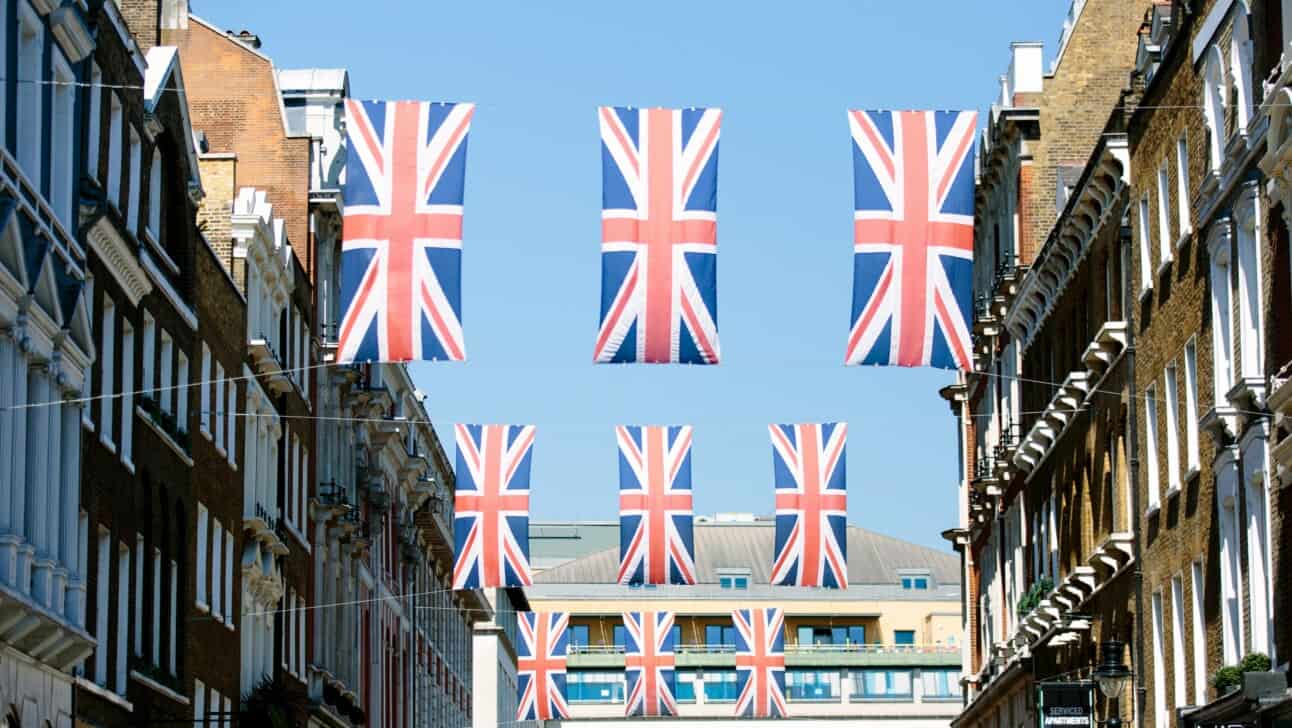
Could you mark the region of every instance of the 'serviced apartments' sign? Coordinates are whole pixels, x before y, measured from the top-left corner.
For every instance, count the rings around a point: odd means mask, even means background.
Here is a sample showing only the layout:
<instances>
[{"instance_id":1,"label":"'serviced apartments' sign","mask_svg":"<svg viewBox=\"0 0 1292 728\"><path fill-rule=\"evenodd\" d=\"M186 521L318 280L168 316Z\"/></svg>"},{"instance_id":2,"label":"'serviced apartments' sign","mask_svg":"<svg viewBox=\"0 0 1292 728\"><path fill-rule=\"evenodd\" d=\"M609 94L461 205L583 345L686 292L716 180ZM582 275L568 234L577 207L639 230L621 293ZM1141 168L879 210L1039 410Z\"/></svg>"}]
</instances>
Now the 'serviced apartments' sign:
<instances>
[{"instance_id":1,"label":"'serviced apartments' sign","mask_svg":"<svg viewBox=\"0 0 1292 728\"><path fill-rule=\"evenodd\" d=\"M1088 682L1080 683L1038 683L1038 699L1040 728L1090 728L1094 725L1093 714L1093 684Z\"/></svg>"}]
</instances>

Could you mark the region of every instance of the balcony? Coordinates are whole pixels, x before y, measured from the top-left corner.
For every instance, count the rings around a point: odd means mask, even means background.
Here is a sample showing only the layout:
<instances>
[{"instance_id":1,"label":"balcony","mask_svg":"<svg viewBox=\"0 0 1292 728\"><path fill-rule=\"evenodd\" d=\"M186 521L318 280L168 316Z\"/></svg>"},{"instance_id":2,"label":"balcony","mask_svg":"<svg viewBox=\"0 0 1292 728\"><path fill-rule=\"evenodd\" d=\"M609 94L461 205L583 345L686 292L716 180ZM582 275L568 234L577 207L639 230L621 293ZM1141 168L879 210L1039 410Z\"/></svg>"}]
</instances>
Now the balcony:
<instances>
[{"instance_id":1,"label":"balcony","mask_svg":"<svg viewBox=\"0 0 1292 728\"><path fill-rule=\"evenodd\" d=\"M251 539L263 543L267 550L278 555L286 555L290 552L279 534L280 525L278 517L265 506L257 501L250 515L244 515L243 524L243 529Z\"/></svg>"},{"instance_id":2,"label":"balcony","mask_svg":"<svg viewBox=\"0 0 1292 728\"><path fill-rule=\"evenodd\" d=\"M282 394L288 391L292 386L291 381L283 368L282 360L273 348L269 339L262 337L249 339L248 350L252 358L256 373L264 377L267 385L273 394Z\"/></svg>"},{"instance_id":3,"label":"balcony","mask_svg":"<svg viewBox=\"0 0 1292 728\"><path fill-rule=\"evenodd\" d=\"M970 481L970 485L975 491L992 496L1000 495L1002 491L1002 482L995 461L989 457L980 457L975 460L974 474Z\"/></svg>"},{"instance_id":4,"label":"balcony","mask_svg":"<svg viewBox=\"0 0 1292 728\"><path fill-rule=\"evenodd\" d=\"M962 664L960 647L944 645L814 644L810 645L785 645L786 664L790 667L890 667L897 666L940 667L958 667ZM735 645L683 644L676 648L676 667L681 668L705 667L725 669L735 669ZM580 645L569 648L567 666L571 669L622 669L624 665L624 647L619 645L602 646Z\"/></svg>"},{"instance_id":5,"label":"balcony","mask_svg":"<svg viewBox=\"0 0 1292 728\"><path fill-rule=\"evenodd\" d=\"M1061 437L1082 406L1087 395L1091 390L1091 383L1087 372L1071 372L1060 386L1043 412L1024 437L1013 459L1013 463L1025 472L1030 473L1043 461Z\"/></svg>"},{"instance_id":6,"label":"balcony","mask_svg":"<svg viewBox=\"0 0 1292 728\"><path fill-rule=\"evenodd\" d=\"M408 428L408 420L404 417L385 417L380 420L370 424L370 441L376 449L384 448L389 441L401 439Z\"/></svg>"}]
</instances>

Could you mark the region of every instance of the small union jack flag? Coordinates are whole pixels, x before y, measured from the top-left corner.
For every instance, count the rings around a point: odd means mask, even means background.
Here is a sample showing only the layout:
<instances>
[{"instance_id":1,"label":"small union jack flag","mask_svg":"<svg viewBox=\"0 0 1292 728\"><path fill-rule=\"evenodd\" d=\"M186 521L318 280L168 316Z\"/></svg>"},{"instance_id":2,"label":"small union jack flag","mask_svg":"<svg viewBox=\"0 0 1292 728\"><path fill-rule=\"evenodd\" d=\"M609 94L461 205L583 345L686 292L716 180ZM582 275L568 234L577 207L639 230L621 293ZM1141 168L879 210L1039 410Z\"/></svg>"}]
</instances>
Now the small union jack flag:
<instances>
[{"instance_id":1,"label":"small union jack flag","mask_svg":"<svg viewBox=\"0 0 1292 728\"><path fill-rule=\"evenodd\" d=\"M677 706L674 695L675 644L673 635L674 615L670 612L627 612L622 615L626 634L625 663L627 689L626 716L673 716L677 714Z\"/></svg>"},{"instance_id":2,"label":"small union jack flag","mask_svg":"<svg viewBox=\"0 0 1292 728\"><path fill-rule=\"evenodd\" d=\"M637 109L603 106L599 111L603 164L602 278L600 326L594 355L597 362L628 362L717 364L719 357L716 320L716 206L718 145L721 111L717 109Z\"/></svg>"},{"instance_id":3,"label":"small union jack flag","mask_svg":"<svg viewBox=\"0 0 1292 728\"><path fill-rule=\"evenodd\" d=\"M738 696L735 709L736 716L755 718L779 718L788 716L785 688L784 621L782 608L755 608L733 611L732 617L735 628Z\"/></svg>"},{"instance_id":4,"label":"small union jack flag","mask_svg":"<svg viewBox=\"0 0 1292 728\"><path fill-rule=\"evenodd\" d=\"M468 127L474 110L473 104L445 104L408 101L388 102L346 100L347 148L340 292L343 314L338 335L337 361L464 360L460 291L463 202Z\"/></svg>"},{"instance_id":5,"label":"small union jack flag","mask_svg":"<svg viewBox=\"0 0 1292 728\"><path fill-rule=\"evenodd\" d=\"M696 578L694 550L690 451L692 436L691 426L621 426L616 428L620 457L620 562L617 581L622 584L695 584Z\"/></svg>"},{"instance_id":6,"label":"small union jack flag","mask_svg":"<svg viewBox=\"0 0 1292 728\"><path fill-rule=\"evenodd\" d=\"M568 718L566 675L568 613L523 612L518 614L517 685L519 700L516 717L518 721L550 720Z\"/></svg>"},{"instance_id":7,"label":"small union jack flag","mask_svg":"<svg viewBox=\"0 0 1292 728\"><path fill-rule=\"evenodd\" d=\"M847 588L847 503L845 461L846 423L771 425L775 497L775 547L770 582L775 585Z\"/></svg>"},{"instance_id":8,"label":"small union jack flag","mask_svg":"<svg viewBox=\"0 0 1292 728\"><path fill-rule=\"evenodd\" d=\"M531 454L535 431L534 426L458 424L456 428L457 453L454 533L456 552L452 588L461 590L532 585L528 533Z\"/></svg>"},{"instance_id":9,"label":"small union jack flag","mask_svg":"<svg viewBox=\"0 0 1292 728\"><path fill-rule=\"evenodd\" d=\"M970 326L972 278L974 192L973 157L976 112L923 111L878 112L850 111L855 183L854 270L852 325L845 363L971 369Z\"/></svg>"}]
</instances>

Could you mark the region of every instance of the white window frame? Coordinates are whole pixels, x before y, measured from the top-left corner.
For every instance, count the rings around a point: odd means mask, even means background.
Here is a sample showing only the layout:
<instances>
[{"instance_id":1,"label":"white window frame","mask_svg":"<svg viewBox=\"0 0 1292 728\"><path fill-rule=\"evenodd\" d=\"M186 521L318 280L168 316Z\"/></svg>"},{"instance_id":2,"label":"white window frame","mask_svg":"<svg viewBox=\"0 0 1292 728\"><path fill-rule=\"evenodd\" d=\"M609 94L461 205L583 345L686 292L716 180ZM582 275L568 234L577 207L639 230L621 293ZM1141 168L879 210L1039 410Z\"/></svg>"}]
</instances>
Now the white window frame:
<instances>
[{"instance_id":1,"label":"white window frame","mask_svg":"<svg viewBox=\"0 0 1292 728\"><path fill-rule=\"evenodd\" d=\"M1164 618L1163 595L1160 590L1154 590L1151 599L1151 617L1153 661L1153 697L1154 725L1160 728L1169 727L1166 694Z\"/></svg>"},{"instance_id":2,"label":"white window frame","mask_svg":"<svg viewBox=\"0 0 1292 728\"><path fill-rule=\"evenodd\" d=\"M1239 471L1235 453L1229 448L1221 451L1216 463L1216 492L1220 530L1219 547L1221 581L1220 590L1222 625L1223 664L1236 664L1244 653L1245 640L1242 590L1243 578L1240 535L1241 529Z\"/></svg>"},{"instance_id":3,"label":"white window frame","mask_svg":"<svg viewBox=\"0 0 1292 728\"><path fill-rule=\"evenodd\" d=\"M119 695L125 696L127 691L128 635L130 620L130 589L129 585L130 549L124 541L118 541L118 551L117 555L118 569L117 614L116 659L115 689Z\"/></svg>"},{"instance_id":4,"label":"white window frame","mask_svg":"<svg viewBox=\"0 0 1292 728\"><path fill-rule=\"evenodd\" d=\"M195 678L194 683L193 712L194 724L195 728L204 728L206 721L206 691L205 686L202 680Z\"/></svg>"},{"instance_id":5,"label":"white window frame","mask_svg":"<svg viewBox=\"0 0 1292 728\"><path fill-rule=\"evenodd\" d=\"M1159 254L1159 271L1173 260L1173 241L1170 228L1169 169L1169 160L1164 157L1157 172L1157 183L1156 187L1157 199L1157 214Z\"/></svg>"},{"instance_id":6,"label":"white window frame","mask_svg":"<svg viewBox=\"0 0 1292 728\"><path fill-rule=\"evenodd\" d=\"M1213 342L1213 392L1214 402L1218 407L1227 401L1228 392L1234 383L1233 310L1233 297L1231 285L1231 253L1228 243L1228 236L1221 233L1219 242L1210 245L1210 278ZM1224 220L1215 223L1221 226L1229 225L1228 221Z\"/></svg>"},{"instance_id":7,"label":"white window frame","mask_svg":"<svg viewBox=\"0 0 1292 728\"><path fill-rule=\"evenodd\" d=\"M156 385L155 376L156 348L156 326L155 321L151 313L145 309L143 313L143 351L141 388L155 403L158 399L158 393L155 389Z\"/></svg>"},{"instance_id":8,"label":"white window frame","mask_svg":"<svg viewBox=\"0 0 1292 728\"><path fill-rule=\"evenodd\" d=\"M210 550L208 546L209 521L210 517L206 506L199 502L197 506L197 516L196 520L197 538L195 563L196 567L196 584L195 603L199 611L210 612L210 606L208 600L208 564Z\"/></svg>"},{"instance_id":9,"label":"white window frame","mask_svg":"<svg viewBox=\"0 0 1292 728\"><path fill-rule=\"evenodd\" d=\"M116 357L114 351L116 339L115 330L116 318L115 301L104 293L101 315L101 337L99 350L100 370L100 439L104 446L115 453L114 422L115 400L114 394Z\"/></svg>"},{"instance_id":10,"label":"white window frame","mask_svg":"<svg viewBox=\"0 0 1292 728\"><path fill-rule=\"evenodd\" d=\"M1189 481L1200 471L1199 414L1199 401L1197 359L1197 337L1195 333L1186 343L1184 356L1185 366L1185 406L1186 456L1185 460L1187 472L1184 480Z\"/></svg>"},{"instance_id":11,"label":"white window frame","mask_svg":"<svg viewBox=\"0 0 1292 728\"><path fill-rule=\"evenodd\" d=\"M46 80L43 53L45 43L43 22L28 2L18 3L18 19L16 32L17 48L16 120L17 144L15 156L19 166L36 191L42 192L42 174L44 135L42 82Z\"/></svg>"},{"instance_id":12,"label":"white window frame","mask_svg":"<svg viewBox=\"0 0 1292 728\"><path fill-rule=\"evenodd\" d=\"M1188 170L1189 155L1187 141L1187 131L1177 139L1176 171L1177 175L1177 191L1178 245L1186 239L1192 231L1190 213L1189 168Z\"/></svg>"},{"instance_id":13,"label":"white window frame","mask_svg":"<svg viewBox=\"0 0 1292 728\"><path fill-rule=\"evenodd\" d=\"M122 388L121 394L122 410L120 453L121 461L132 473L134 472L133 453L134 391L134 362L135 346L133 324L123 316L122 321L121 350L121 366Z\"/></svg>"},{"instance_id":14,"label":"white window frame","mask_svg":"<svg viewBox=\"0 0 1292 728\"><path fill-rule=\"evenodd\" d=\"M1244 378L1254 378L1263 379L1264 362L1263 279L1261 247L1263 235L1259 218L1263 212L1258 195L1253 187L1244 195L1245 199L1239 202L1235 210L1235 232L1238 261L1239 351L1241 374Z\"/></svg>"},{"instance_id":15,"label":"white window frame","mask_svg":"<svg viewBox=\"0 0 1292 728\"><path fill-rule=\"evenodd\" d=\"M143 657L143 621L144 575L146 556L145 536L141 533L137 533L134 556L133 589L134 600L133 605L133 652L135 656Z\"/></svg>"},{"instance_id":16,"label":"white window frame","mask_svg":"<svg viewBox=\"0 0 1292 728\"><path fill-rule=\"evenodd\" d=\"M1241 447L1241 479L1246 492L1243 500L1245 540L1247 547L1247 579L1251 650L1275 658L1275 619L1271 586L1274 582L1270 515L1268 442L1259 427L1248 432Z\"/></svg>"},{"instance_id":17,"label":"white window frame","mask_svg":"<svg viewBox=\"0 0 1292 728\"><path fill-rule=\"evenodd\" d=\"M129 169L129 195L126 214L126 223L129 234L137 239L139 235L139 218L140 202L142 197L141 180L141 166L142 144L141 136L133 124L127 124L128 133Z\"/></svg>"},{"instance_id":18,"label":"white window frame","mask_svg":"<svg viewBox=\"0 0 1292 728\"><path fill-rule=\"evenodd\" d=\"M161 550L155 546L152 553L152 570L153 582L151 592L152 613L151 618L151 634L152 642L150 646L151 663L155 666L160 667L161 617L161 606L162 576L161 565L163 560Z\"/></svg>"},{"instance_id":19,"label":"white window frame","mask_svg":"<svg viewBox=\"0 0 1292 728\"><path fill-rule=\"evenodd\" d=\"M1230 75L1233 81L1237 99L1235 111L1235 134L1245 136L1250 122L1253 117L1253 79L1252 44L1247 13L1241 11L1245 9L1245 3L1237 3L1239 12L1234 12L1231 27L1230 54Z\"/></svg>"},{"instance_id":20,"label":"white window frame","mask_svg":"<svg viewBox=\"0 0 1292 728\"><path fill-rule=\"evenodd\" d=\"M1178 389L1179 381L1176 362L1172 360L1164 369L1163 400L1166 430L1167 480L1167 496L1179 492L1181 484L1178 414Z\"/></svg>"},{"instance_id":21,"label":"white window frame","mask_svg":"<svg viewBox=\"0 0 1292 728\"><path fill-rule=\"evenodd\" d=\"M1194 705L1205 705L1207 701L1207 674L1206 665L1207 661L1205 632L1206 628L1204 605L1205 585L1205 573L1202 559L1192 561L1191 568L1193 665L1194 687Z\"/></svg>"},{"instance_id":22,"label":"white window frame","mask_svg":"<svg viewBox=\"0 0 1292 728\"><path fill-rule=\"evenodd\" d=\"M178 430L185 433L189 432L188 411L188 406L190 390L189 383L189 363L187 354L182 349L177 352L177 387L175 391L176 409L176 421Z\"/></svg>"},{"instance_id":23,"label":"white window frame","mask_svg":"<svg viewBox=\"0 0 1292 728\"><path fill-rule=\"evenodd\" d=\"M226 405L227 447L225 454L227 461L233 469L237 470L237 449L236 445L237 427L240 418L237 413L236 406L237 395L235 382L230 380L226 394Z\"/></svg>"},{"instance_id":24,"label":"white window frame","mask_svg":"<svg viewBox=\"0 0 1292 728\"><path fill-rule=\"evenodd\" d=\"M162 329L160 333L160 354L159 369L160 373L159 386L159 402L161 410L174 415L174 391L173 368L172 364L174 347L173 339L166 330Z\"/></svg>"},{"instance_id":25,"label":"white window frame","mask_svg":"<svg viewBox=\"0 0 1292 728\"><path fill-rule=\"evenodd\" d=\"M1151 514L1159 509L1161 500L1157 425L1158 425L1156 382L1149 384L1144 394L1145 420L1145 433L1146 455L1145 460L1147 475L1146 479L1147 495L1147 512Z\"/></svg>"},{"instance_id":26,"label":"white window frame","mask_svg":"<svg viewBox=\"0 0 1292 728\"><path fill-rule=\"evenodd\" d=\"M122 208L122 170L123 158L122 149L124 130L123 108L121 100L116 91L112 91L109 95L110 110L109 129L109 162L107 171L106 190L108 201L120 212Z\"/></svg>"},{"instance_id":27,"label":"white window frame","mask_svg":"<svg viewBox=\"0 0 1292 728\"><path fill-rule=\"evenodd\" d=\"M224 530L219 518L213 518L211 529L212 535L212 567L213 581L218 584L220 577L223 573L223 544ZM218 621L223 618L225 607L223 599L223 587L219 585L212 589L211 602L211 614Z\"/></svg>"},{"instance_id":28,"label":"white window frame","mask_svg":"<svg viewBox=\"0 0 1292 728\"><path fill-rule=\"evenodd\" d=\"M1177 573L1171 579L1172 601L1172 642L1173 706L1182 707L1190 704L1187 695L1187 680L1184 631L1185 633L1185 615L1183 577L1182 573Z\"/></svg>"},{"instance_id":29,"label":"white window frame","mask_svg":"<svg viewBox=\"0 0 1292 728\"><path fill-rule=\"evenodd\" d=\"M55 85L51 88L50 141L50 204L66 232L70 235L76 234L75 220L76 216L74 200L79 186L74 157L76 142L76 76L61 50L54 43L51 50L51 74Z\"/></svg>"},{"instance_id":30,"label":"white window frame","mask_svg":"<svg viewBox=\"0 0 1292 728\"><path fill-rule=\"evenodd\" d=\"M1203 70L1204 120L1208 135L1208 165L1211 172L1218 172L1221 168L1226 140L1224 132L1224 116L1227 102L1225 96L1225 64L1223 56L1218 48L1212 46L1206 53Z\"/></svg>"},{"instance_id":31,"label":"white window frame","mask_svg":"<svg viewBox=\"0 0 1292 728\"><path fill-rule=\"evenodd\" d=\"M1145 296L1153 289L1154 269L1151 253L1150 202L1147 192L1140 198L1138 213L1138 227L1140 242L1140 256L1141 260L1140 271L1140 298Z\"/></svg>"},{"instance_id":32,"label":"white window frame","mask_svg":"<svg viewBox=\"0 0 1292 728\"><path fill-rule=\"evenodd\" d=\"M234 613L232 607L233 568L234 534L226 528L225 535L224 586L224 599L226 606L224 618L225 623L230 629L234 628Z\"/></svg>"},{"instance_id":33,"label":"white window frame","mask_svg":"<svg viewBox=\"0 0 1292 728\"><path fill-rule=\"evenodd\" d=\"M97 554L95 590L96 610L94 635L98 646L95 650L94 677L95 683L104 688L108 687L109 625L109 597L111 590L112 539L109 530L100 526L97 532Z\"/></svg>"},{"instance_id":34,"label":"white window frame","mask_svg":"<svg viewBox=\"0 0 1292 728\"><path fill-rule=\"evenodd\" d=\"M86 92L89 108L85 170L90 179L99 182L99 165L101 149L101 109L103 92L102 87L102 72L96 61L92 58L90 62L89 86Z\"/></svg>"},{"instance_id":35,"label":"white window frame","mask_svg":"<svg viewBox=\"0 0 1292 728\"><path fill-rule=\"evenodd\" d=\"M169 600L170 610L168 622L168 642L169 646L167 667L170 675L177 675L177 654L178 650L176 641L178 613L178 562L172 558L169 564L170 568L169 591Z\"/></svg>"},{"instance_id":36,"label":"white window frame","mask_svg":"<svg viewBox=\"0 0 1292 728\"><path fill-rule=\"evenodd\" d=\"M163 168L162 161L162 152L160 146L154 146L150 161L149 184L149 206L146 232L155 244L160 244L161 239L162 181Z\"/></svg>"},{"instance_id":37,"label":"white window frame","mask_svg":"<svg viewBox=\"0 0 1292 728\"><path fill-rule=\"evenodd\" d=\"M211 424L212 413L211 408L211 356L209 346L204 340L201 345L199 368L199 379L198 384L200 393L199 404L200 408L199 417L199 430L209 441L212 437Z\"/></svg>"},{"instance_id":38,"label":"white window frame","mask_svg":"<svg viewBox=\"0 0 1292 728\"><path fill-rule=\"evenodd\" d=\"M225 390L225 376L223 367L221 362L215 361L216 409L220 408L223 403ZM225 424L222 418L215 416L215 445L218 452L225 455ZM226 417L230 416L227 411L223 414Z\"/></svg>"}]
</instances>

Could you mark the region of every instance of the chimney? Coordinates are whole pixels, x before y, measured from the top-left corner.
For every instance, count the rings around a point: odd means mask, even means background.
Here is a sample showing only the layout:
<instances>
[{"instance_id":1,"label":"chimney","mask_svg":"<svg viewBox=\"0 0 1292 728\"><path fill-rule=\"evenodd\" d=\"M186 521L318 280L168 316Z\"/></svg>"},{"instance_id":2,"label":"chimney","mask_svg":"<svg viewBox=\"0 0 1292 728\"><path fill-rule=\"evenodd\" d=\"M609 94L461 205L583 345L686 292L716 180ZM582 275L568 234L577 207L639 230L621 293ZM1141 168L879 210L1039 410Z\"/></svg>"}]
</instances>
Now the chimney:
<instances>
[{"instance_id":1,"label":"chimney","mask_svg":"<svg viewBox=\"0 0 1292 728\"><path fill-rule=\"evenodd\" d=\"M261 48L261 41L259 37L248 30L244 29L235 34L233 31L226 31L227 35L231 38L241 43L254 50Z\"/></svg>"},{"instance_id":2,"label":"chimney","mask_svg":"<svg viewBox=\"0 0 1292 728\"><path fill-rule=\"evenodd\" d=\"M130 32L140 47L141 51L145 54L152 48L160 44L159 13L161 4L168 0L118 0L118 6Z\"/></svg>"},{"instance_id":3,"label":"chimney","mask_svg":"<svg viewBox=\"0 0 1292 728\"><path fill-rule=\"evenodd\" d=\"M184 30L188 29L189 4L188 0L161 0L160 23L161 30Z\"/></svg>"}]
</instances>

